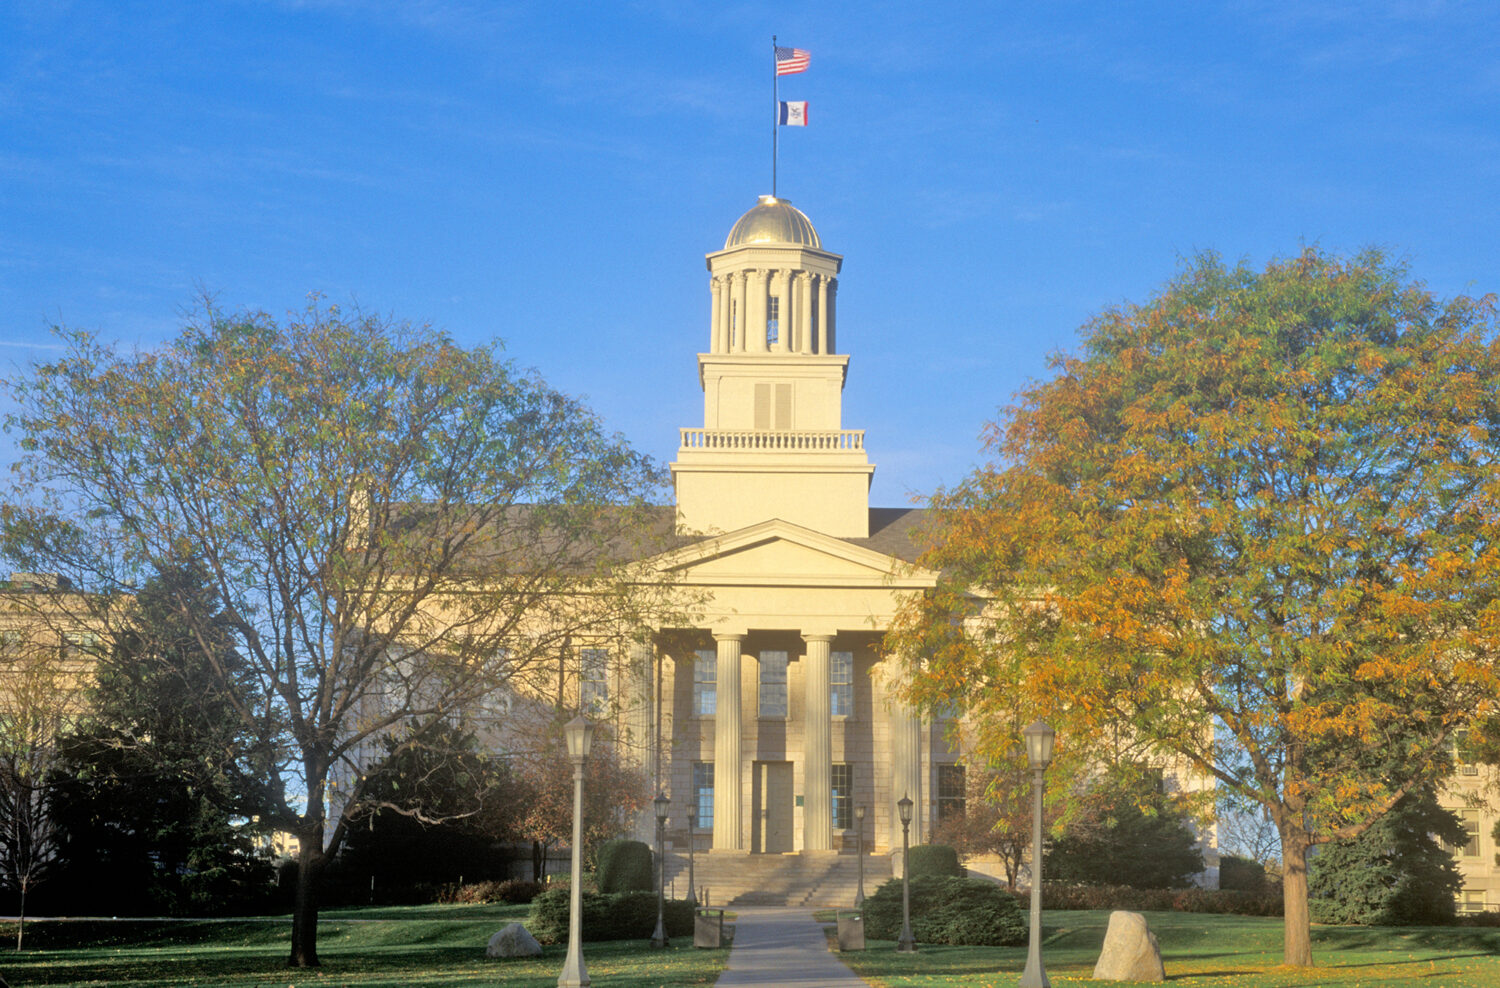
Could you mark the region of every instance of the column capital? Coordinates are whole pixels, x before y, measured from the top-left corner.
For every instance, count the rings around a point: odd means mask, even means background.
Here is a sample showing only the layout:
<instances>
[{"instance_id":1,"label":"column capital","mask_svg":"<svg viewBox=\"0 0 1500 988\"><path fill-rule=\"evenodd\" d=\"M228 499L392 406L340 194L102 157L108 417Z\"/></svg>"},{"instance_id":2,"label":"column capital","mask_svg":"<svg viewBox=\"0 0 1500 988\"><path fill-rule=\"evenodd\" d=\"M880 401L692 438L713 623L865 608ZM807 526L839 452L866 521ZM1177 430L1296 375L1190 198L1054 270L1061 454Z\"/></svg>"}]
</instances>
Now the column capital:
<instances>
[{"instance_id":1,"label":"column capital","mask_svg":"<svg viewBox=\"0 0 1500 988\"><path fill-rule=\"evenodd\" d=\"M831 643L835 636L835 633L819 632L805 632L801 634L802 640L806 643L811 644L815 642L822 642Z\"/></svg>"},{"instance_id":2,"label":"column capital","mask_svg":"<svg viewBox=\"0 0 1500 988\"><path fill-rule=\"evenodd\" d=\"M724 641L731 641L740 642L746 637L746 633L742 632L717 632L712 632L713 639L717 642Z\"/></svg>"}]
</instances>

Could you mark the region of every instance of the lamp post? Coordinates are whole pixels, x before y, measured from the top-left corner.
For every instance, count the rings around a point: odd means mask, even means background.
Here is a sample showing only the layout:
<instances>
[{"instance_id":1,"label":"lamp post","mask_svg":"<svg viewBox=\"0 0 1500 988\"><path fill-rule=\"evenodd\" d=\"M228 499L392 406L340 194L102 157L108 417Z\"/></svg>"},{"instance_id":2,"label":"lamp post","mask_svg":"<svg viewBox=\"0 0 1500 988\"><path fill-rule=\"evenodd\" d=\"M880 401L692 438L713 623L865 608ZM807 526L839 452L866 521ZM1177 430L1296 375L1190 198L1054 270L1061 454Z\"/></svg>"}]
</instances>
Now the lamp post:
<instances>
[{"instance_id":1,"label":"lamp post","mask_svg":"<svg viewBox=\"0 0 1500 988\"><path fill-rule=\"evenodd\" d=\"M897 804L900 821L902 825L903 845L903 923L896 949L897 953L916 953L917 949L910 924L909 883L909 828L913 814L913 801L905 794Z\"/></svg>"},{"instance_id":2,"label":"lamp post","mask_svg":"<svg viewBox=\"0 0 1500 988\"><path fill-rule=\"evenodd\" d=\"M581 949L581 887L582 801L584 766L590 752L595 726L580 714L567 724L564 729L569 754L574 766L574 800L568 949L564 968L558 979L559 988L585 988L591 984L584 962Z\"/></svg>"},{"instance_id":3,"label":"lamp post","mask_svg":"<svg viewBox=\"0 0 1500 988\"><path fill-rule=\"evenodd\" d=\"M1043 722L1037 721L1022 731L1029 763L1033 773L1033 787L1034 797L1029 946L1025 968L1018 984L1019 988L1050 988L1050 981L1044 969L1041 954L1041 913L1042 841L1044 773L1052 758L1055 731Z\"/></svg>"},{"instance_id":4,"label":"lamp post","mask_svg":"<svg viewBox=\"0 0 1500 988\"><path fill-rule=\"evenodd\" d=\"M658 913L656 927L650 942L653 948L666 948L669 942L664 929L664 873L665 867L664 844L664 833L670 801L664 794L659 792L653 803L657 826L659 871L658 882Z\"/></svg>"},{"instance_id":5,"label":"lamp post","mask_svg":"<svg viewBox=\"0 0 1500 988\"><path fill-rule=\"evenodd\" d=\"M696 897L694 867L695 833L697 822L697 809L696 802L689 804L687 813L688 827L689 884L689 891L687 899L688 904L695 910L699 904Z\"/></svg>"},{"instance_id":6,"label":"lamp post","mask_svg":"<svg viewBox=\"0 0 1500 988\"><path fill-rule=\"evenodd\" d=\"M862 805L854 808L854 815L858 832L858 885L854 905L856 909L861 908L865 900L864 881L864 831L865 809Z\"/></svg>"}]
</instances>

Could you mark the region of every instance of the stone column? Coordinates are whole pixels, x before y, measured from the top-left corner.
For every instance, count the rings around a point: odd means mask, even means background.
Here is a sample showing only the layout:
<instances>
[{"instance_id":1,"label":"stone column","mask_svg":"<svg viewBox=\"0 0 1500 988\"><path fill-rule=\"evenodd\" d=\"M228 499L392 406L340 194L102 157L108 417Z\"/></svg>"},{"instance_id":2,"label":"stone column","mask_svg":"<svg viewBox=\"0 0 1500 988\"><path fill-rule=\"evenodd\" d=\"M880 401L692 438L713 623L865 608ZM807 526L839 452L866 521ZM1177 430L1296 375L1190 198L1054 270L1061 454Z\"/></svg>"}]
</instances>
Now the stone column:
<instances>
[{"instance_id":1,"label":"stone column","mask_svg":"<svg viewBox=\"0 0 1500 988\"><path fill-rule=\"evenodd\" d=\"M803 634L806 645L804 679L804 832L803 846L805 850L827 850L832 848L831 748L831 703L829 674L831 635L817 634Z\"/></svg>"},{"instance_id":2,"label":"stone column","mask_svg":"<svg viewBox=\"0 0 1500 988\"><path fill-rule=\"evenodd\" d=\"M910 797L916 805L910 832L912 845L922 843L923 823L922 803L921 738L921 721L915 710L900 700L893 698L891 702L891 758L892 780L890 800L887 808L889 831L893 848L900 839L901 825L896 804L904 795Z\"/></svg>"},{"instance_id":3,"label":"stone column","mask_svg":"<svg viewBox=\"0 0 1500 988\"><path fill-rule=\"evenodd\" d=\"M798 352L804 354L812 354L812 342L811 275L805 272L797 274L797 336Z\"/></svg>"},{"instance_id":4,"label":"stone column","mask_svg":"<svg viewBox=\"0 0 1500 988\"><path fill-rule=\"evenodd\" d=\"M716 276L711 279L711 331L710 352L716 354L726 352L723 342L723 336L724 328L722 306L724 287L721 278Z\"/></svg>"},{"instance_id":5,"label":"stone column","mask_svg":"<svg viewBox=\"0 0 1500 988\"><path fill-rule=\"evenodd\" d=\"M746 348L748 352L759 353L767 352L766 330L767 326L768 271L763 270L748 271L747 290L749 306L744 328L746 336Z\"/></svg>"},{"instance_id":6,"label":"stone column","mask_svg":"<svg viewBox=\"0 0 1500 988\"><path fill-rule=\"evenodd\" d=\"M821 354L829 354L828 325L828 298L830 279L826 276L820 276L818 287L818 333L817 352Z\"/></svg>"},{"instance_id":7,"label":"stone column","mask_svg":"<svg viewBox=\"0 0 1500 988\"><path fill-rule=\"evenodd\" d=\"M623 719L626 758L641 769L652 784L653 792L665 784L660 774L664 766L658 742L669 736L658 726L657 715L662 712L658 690L653 688L655 651L649 642L632 642L629 647L629 663L627 673L628 695ZM637 815L634 837L648 841L654 834L654 814L648 806Z\"/></svg>"},{"instance_id":8,"label":"stone column","mask_svg":"<svg viewBox=\"0 0 1500 988\"><path fill-rule=\"evenodd\" d=\"M716 701L714 757L714 796L713 849L735 850L742 848L741 716L740 661L743 636L738 634L716 634Z\"/></svg>"},{"instance_id":9,"label":"stone column","mask_svg":"<svg viewBox=\"0 0 1500 988\"><path fill-rule=\"evenodd\" d=\"M837 280L830 278L828 282L826 297L826 320L824 324L825 328L827 348L824 352L831 353L837 352L836 333L836 304Z\"/></svg>"},{"instance_id":10,"label":"stone column","mask_svg":"<svg viewBox=\"0 0 1500 988\"><path fill-rule=\"evenodd\" d=\"M744 272L737 272L732 275L732 311L730 330L731 352L744 352L746 348L745 328L746 324L748 289L748 275Z\"/></svg>"}]
</instances>

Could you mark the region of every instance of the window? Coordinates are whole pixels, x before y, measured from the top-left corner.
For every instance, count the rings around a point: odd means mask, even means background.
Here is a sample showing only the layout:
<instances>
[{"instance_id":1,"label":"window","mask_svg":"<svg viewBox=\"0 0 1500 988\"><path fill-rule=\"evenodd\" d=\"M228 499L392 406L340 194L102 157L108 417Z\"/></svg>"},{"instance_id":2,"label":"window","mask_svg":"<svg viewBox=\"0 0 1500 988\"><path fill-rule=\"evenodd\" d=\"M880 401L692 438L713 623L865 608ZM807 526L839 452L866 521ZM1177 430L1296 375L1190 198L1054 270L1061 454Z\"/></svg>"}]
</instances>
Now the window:
<instances>
[{"instance_id":1,"label":"window","mask_svg":"<svg viewBox=\"0 0 1500 988\"><path fill-rule=\"evenodd\" d=\"M768 298L766 337L768 346L776 344L779 338L779 330L780 298L773 295Z\"/></svg>"},{"instance_id":2,"label":"window","mask_svg":"<svg viewBox=\"0 0 1500 988\"><path fill-rule=\"evenodd\" d=\"M964 765L948 764L937 764L937 816L940 823L948 819L964 816L966 810L966 771Z\"/></svg>"},{"instance_id":3,"label":"window","mask_svg":"<svg viewBox=\"0 0 1500 988\"><path fill-rule=\"evenodd\" d=\"M1455 733L1454 746L1454 755L1461 775L1468 776L1478 776L1478 765L1468 760L1468 739L1469 731L1461 730Z\"/></svg>"},{"instance_id":4,"label":"window","mask_svg":"<svg viewBox=\"0 0 1500 988\"><path fill-rule=\"evenodd\" d=\"M1465 831L1468 836L1467 842L1459 849L1460 856L1467 858L1476 858L1480 856L1479 843L1479 810L1467 809L1460 811L1461 820Z\"/></svg>"},{"instance_id":5,"label":"window","mask_svg":"<svg viewBox=\"0 0 1500 988\"><path fill-rule=\"evenodd\" d=\"M830 656L830 711L833 716L851 716L853 712L853 686L854 666L853 653L848 651L833 651Z\"/></svg>"},{"instance_id":6,"label":"window","mask_svg":"<svg viewBox=\"0 0 1500 988\"><path fill-rule=\"evenodd\" d=\"M65 658L81 658L97 648L99 641L99 637L96 633L83 631L66 631L62 633L63 645L62 651Z\"/></svg>"},{"instance_id":7,"label":"window","mask_svg":"<svg viewBox=\"0 0 1500 988\"><path fill-rule=\"evenodd\" d=\"M693 688L692 709L695 716L713 716L716 711L716 675L717 657L714 649L700 649L695 652L693 668Z\"/></svg>"},{"instance_id":8,"label":"window","mask_svg":"<svg viewBox=\"0 0 1500 988\"><path fill-rule=\"evenodd\" d=\"M760 675L759 704L759 716L768 718L786 717L788 712L788 696L787 675L788 653L784 651L761 651L759 658Z\"/></svg>"},{"instance_id":9,"label":"window","mask_svg":"<svg viewBox=\"0 0 1500 988\"><path fill-rule=\"evenodd\" d=\"M834 829L851 829L853 825L852 800L853 782L853 765L837 763L831 766L832 824Z\"/></svg>"},{"instance_id":10,"label":"window","mask_svg":"<svg viewBox=\"0 0 1500 988\"><path fill-rule=\"evenodd\" d=\"M595 716L603 713L608 703L608 684L607 680L608 658L608 650L601 648L583 648L580 653L580 709Z\"/></svg>"},{"instance_id":11,"label":"window","mask_svg":"<svg viewBox=\"0 0 1500 988\"><path fill-rule=\"evenodd\" d=\"M779 430L783 431L792 429L792 409L793 393L791 384L785 383L760 382L754 385L754 428L761 431Z\"/></svg>"},{"instance_id":12,"label":"window","mask_svg":"<svg viewBox=\"0 0 1500 988\"><path fill-rule=\"evenodd\" d=\"M1465 890L1458 911L1464 914L1480 913L1485 911L1485 893L1481 890Z\"/></svg>"},{"instance_id":13,"label":"window","mask_svg":"<svg viewBox=\"0 0 1500 988\"><path fill-rule=\"evenodd\" d=\"M712 830L713 824L714 763L710 762L693 762L692 786L693 796L697 812L697 828Z\"/></svg>"}]
</instances>

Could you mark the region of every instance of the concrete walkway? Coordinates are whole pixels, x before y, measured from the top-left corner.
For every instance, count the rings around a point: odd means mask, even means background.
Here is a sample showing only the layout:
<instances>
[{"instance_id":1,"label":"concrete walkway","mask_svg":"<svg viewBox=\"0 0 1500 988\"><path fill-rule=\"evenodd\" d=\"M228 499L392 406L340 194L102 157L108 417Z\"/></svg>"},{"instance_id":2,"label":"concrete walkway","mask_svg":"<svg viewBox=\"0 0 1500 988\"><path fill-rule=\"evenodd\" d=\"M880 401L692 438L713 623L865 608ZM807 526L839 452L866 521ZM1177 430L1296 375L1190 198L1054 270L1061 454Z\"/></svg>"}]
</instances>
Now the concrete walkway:
<instances>
[{"instance_id":1,"label":"concrete walkway","mask_svg":"<svg viewBox=\"0 0 1500 988\"><path fill-rule=\"evenodd\" d=\"M828 947L823 926L815 921L810 909L760 907L737 909L734 938L727 967L715 985L723 988L871 988L867 982L855 976Z\"/></svg>"}]
</instances>

